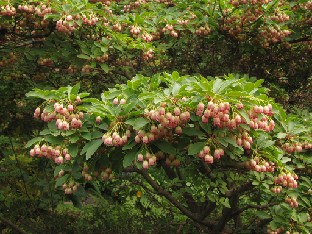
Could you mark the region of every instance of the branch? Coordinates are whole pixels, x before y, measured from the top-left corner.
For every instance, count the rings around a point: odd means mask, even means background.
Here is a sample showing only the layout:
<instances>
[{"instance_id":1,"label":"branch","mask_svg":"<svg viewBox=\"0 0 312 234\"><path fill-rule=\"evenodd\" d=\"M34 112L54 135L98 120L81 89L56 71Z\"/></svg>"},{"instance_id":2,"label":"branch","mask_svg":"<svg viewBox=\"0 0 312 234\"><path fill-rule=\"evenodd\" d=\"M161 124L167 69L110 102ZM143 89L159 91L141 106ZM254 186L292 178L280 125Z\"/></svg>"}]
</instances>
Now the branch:
<instances>
[{"instance_id":1,"label":"branch","mask_svg":"<svg viewBox=\"0 0 312 234\"><path fill-rule=\"evenodd\" d=\"M272 206L280 204L276 202L271 202L273 203L270 203L266 205L255 205L251 204L237 210L233 213L232 212L232 216L235 216L243 212L248 209L251 209L264 210Z\"/></svg>"},{"instance_id":2,"label":"branch","mask_svg":"<svg viewBox=\"0 0 312 234\"><path fill-rule=\"evenodd\" d=\"M25 190L26 196L27 196L30 201L31 199L31 198L28 192L28 191L25 179L22 172L21 165L17 157L17 155L15 151L13 143L12 138L13 137L9 136L10 144L12 152L14 156L15 162L16 160L16 165L19 170L21 180L23 184Z\"/></svg>"},{"instance_id":3,"label":"branch","mask_svg":"<svg viewBox=\"0 0 312 234\"><path fill-rule=\"evenodd\" d=\"M168 200L185 215L196 222L206 226L209 227L213 227L214 223L213 223L210 221L204 221L202 220L196 215L190 211L185 207L178 201L167 191L162 188L157 182L153 180L150 176L145 170L141 170L137 169L137 172L142 175L145 180L149 183L158 194L163 196Z\"/></svg>"},{"instance_id":4,"label":"branch","mask_svg":"<svg viewBox=\"0 0 312 234\"><path fill-rule=\"evenodd\" d=\"M14 230L18 232L18 233L27 234L27 232L26 232L14 224L10 221L6 219L0 215L0 220L5 224L9 226Z\"/></svg>"},{"instance_id":5,"label":"branch","mask_svg":"<svg viewBox=\"0 0 312 234\"><path fill-rule=\"evenodd\" d=\"M225 167L233 168L238 169L246 169L245 165L246 164L242 162L240 163L241 162L236 162L232 160L227 160L226 162L222 162L222 166Z\"/></svg>"},{"instance_id":6,"label":"branch","mask_svg":"<svg viewBox=\"0 0 312 234\"><path fill-rule=\"evenodd\" d=\"M231 197L235 195L235 194L239 194L244 192L247 191L252 188L252 183L253 182L249 181L247 182L241 186L237 188L233 188L227 191L226 194L227 197Z\"/></svg>"},{"instance_id":7,"label":"branch","mask_svg":"<svg viewBox=\"0 0 312 234\"><path fill-rule=\"evenodd\" d=\"M224 228L227 222L231 220L233 218L232 214L233 210L237 209L238 208L239 198L239 193L234 193L230 199L229 200L230 208L226 207L224 207L222 211L222 215L219 219L218 223L215 226L213 231L215 232L213 233L220 233Z\"/></svg>"},{"instance_id":8,"label":"branch","mask_svg":"<svg viewBox=\"0 0 312 234\"><path fill-rule=\"evenodd\" d=\"M211 202L205 210L201 213L200 218L202 220L203 220L208 216L210 215L213 210L214 212L214 209L216 208L216 204L217 203Z\"/></svg>"},{"instance_id":9,"label":"branch","mask_svg":"<svg viewBox=\"0 0 312 234\"><path fill-rule=\"evenodd\" d=\"M183 196L185 199L188 207L190 211L194 213L198 213L200 212L200 208L199 206L193 198L192 195L187 192L185 192L184 191ZM167 166L163 163L162 162L162 166L165 172L169 179L174 180L172 179L178 178L182 181L183 180L181 172L177 167L175 171L173 169ZM181 187L186 186L184 181L181 186L173 186L173 189L176 190L180 189Z\"/></svg>"},{"instance_id":10,"label":"branch","mask_svg":"<svg viewBox=\"0 0 312 234\"><path fill-rule=\"evenodd\" d=\"M129 80L131 80L131 79L133 76L126 71L116 70L118 69L114 70L114 74L115 73L125 77Z\"/></svg>"},{"instance_id":11,"label":"branch","mask_svg":"<svg viewBox=\"0 0 312 234\"><path fill-rule=\"evenodd\" d=\"M312 40L312 38L306 37L302 38L299 38L288 42L291 44L302 42L311 42Z\"/></svg>"}]
</instances>

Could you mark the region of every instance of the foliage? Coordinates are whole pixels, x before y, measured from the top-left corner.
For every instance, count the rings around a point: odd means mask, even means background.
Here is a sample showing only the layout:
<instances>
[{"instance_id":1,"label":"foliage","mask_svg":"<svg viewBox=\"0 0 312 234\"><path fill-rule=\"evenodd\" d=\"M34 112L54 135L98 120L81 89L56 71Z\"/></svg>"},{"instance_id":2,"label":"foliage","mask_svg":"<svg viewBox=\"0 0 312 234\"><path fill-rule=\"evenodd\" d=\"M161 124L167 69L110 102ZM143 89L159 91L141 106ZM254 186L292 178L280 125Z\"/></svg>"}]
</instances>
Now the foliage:
<instances>
[{"instance_id":1,"label":"foliage","mask_svg":"<svg viewBox=\"0 0 312 234\"><path fill-rule=\"evenodd\" d=\"M36 89L26 95L44 99L43 104L35 110L34 116L47 123L47 128L41 131L39 135L27 143L27 147L31 147L30 156L51 158L58 165L55 169L56 185L62 187L67 195L75 193L79 187L77 182L83 180L89 181L100 179L104 181L119 179L121 172L136 173L142 176L154 191L163 196L184 215L216 232L222 231L227 223L234 219L236 231L246 229L247 223L238 224L236 218L240 216L244 217L244 211L251 209L260 210L270 210L270 214L264 211L254 214L258 219L270 221L270 227L278 232L287 229L309 233L309 210L311 203L309 173L296 173L298 156L311 153L311 130L289 119L281 107L266 95L267 90L261 86L262 81L250 82L249 78L232 75L207 79L200 76L181 76L176 72L155 75L151 78L140 75L103 93L100 100L88 97L88 93L79 93L79 85L64 87L57 90L42 90ZM308 159L304 168L312 167Z\"/></svg>"},{"instance_id":2,"label":"foliage","mask_svg":"<svg viewBox=\"0 0 312 234\"><path fill-rule=\"evenodd\" d=\"M95 92L99 91L97 85L109 85L129 79L138 72L150 75L156 72L179 70L182 74L222 75L229 72L247 73L276 82L285 81L288 89L300 88L300 84L306 85L307 79L311 74L311 43L310 21L311 15L311 2L306 0L294 1L213 1L172 0L168 1L107 1L63 0L59 1L26 2L16 1L2 1L0 18L1 26L0 53L2 57L0 65L3 69L0 73L11 82L22 81L26 89L39 83L55 87L81 80ZM92 76L92 82L83 79ZM11 71L14 63L14 72Z\"/></svg>"},{"instance_id":3,"label":"foliage","mask_svg":"<svg viewBox=\"0 0 312 234\"><path fill-rule=\"evenodd\" d=\"M0 5L0 104L2 108L0 130L1 202L1 210L15 210L9 219L23 226L26 217L43 223L47 230L55 230L53 223L45 224L39 213L56 215L54 206L68 199L81 208L90 188L108 199L112 196L126 206L139 190L142 203L151 205L140 210L124 210L135 216L144 211L150 219L150 227L142 221L134 222L133 230L141 232L143 224L149 230L167 220L168 229L194 233L193 224L199 232L233 232L241 233L261 230L269 223L270 233L293 232L310 232L312 222L307 222L311 213L311 124L311 44L311 1L243 0L148 0L131 1L83 0L38 1L2 0ZM90 209L91 220L97 221L94 214L100 210ZM40 158L31 159L25 154L25 144L31 155ZM34 106L38 106L34 114L36 120L29 118ZM33 204L23 213L23 204ZM72 225L67 225L68 230L79 230ZM30 134L35 137L26 144ZM42 104L33 96L45 100ZM286 109L287 113L272 98ZM249 76L231 75L235 73ZM117 216L127 216L118 212Z\"/></svg>"}]
</instances>

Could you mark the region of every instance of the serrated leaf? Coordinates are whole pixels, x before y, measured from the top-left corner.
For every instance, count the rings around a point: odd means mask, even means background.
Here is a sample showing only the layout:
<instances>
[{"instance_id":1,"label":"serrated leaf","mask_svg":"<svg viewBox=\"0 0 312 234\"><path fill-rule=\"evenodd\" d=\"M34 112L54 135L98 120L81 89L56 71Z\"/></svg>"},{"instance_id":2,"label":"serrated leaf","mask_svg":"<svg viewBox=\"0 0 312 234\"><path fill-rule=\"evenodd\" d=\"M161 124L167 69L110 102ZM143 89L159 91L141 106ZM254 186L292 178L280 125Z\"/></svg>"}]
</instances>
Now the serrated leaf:
<instances>
[{"instance_id":1,"label":"serrated leaf","mask_svg":"<svg viewBox=\"0 0 312 234\"><path fill-rule=\"evenodd\" d=\"M239 147L236 142L236 141L229 137L223 137L222 139L226 142L230 144L235 147Z\"/></svg>"},{"instance_id":2,"label":"serrated leaf","mask_svg":"<svg viewBox=\"0 0 312 234\"><path fill-rule=\"evenodd\" d=\"M306 207L311 207L311 203L310 202L306 197L302 196L300 196L301 200L305 203Z\"/></svg>"},{"instance_id":3,"label":"serrated leaf","mask_svg":"<svg viewBox=\"0 0 312 234\"><path fill-rule=\"evenodd\" d=\"M86 160L88 160L96 151L102 144L103 143L102 139L97 139L99 140L95 140L91 141L94 143L91 144L87 150L86 155Z\"/></svg>"},{"instance_id":4,"label":"serrated leaf","mask_svg":"<svg viewBox=\"0 0 312 234\"><path fill-rule=\"evenodd\" d=\"M176 148L166 141L157 141L153 142L153 145L157 146L159 149L165 153L172 154L170 155L175 155L177 152Z\"/></svg>"},{"instance_id":5,"label":"serrated leaf","mask_svg":"<svg viewBox=\"0 0 312 234\"><path fill-rule=\"evenodd\" d=\"M110 69L107 64L100 64L101 69L106 73L108 73Z\"/></svg>"},{"instance_id":6,"label":"serrated leaf","mask_svg":"<svg viewBox=\"0 0 312 234\"><path fill-rule=\"evenodd\" d=\"M172 91L171 92L174 97L179 91L181 87L182 86L178 83L174 83L172 87Z\"/></svg>"},{"instance_id":7,"label":"serrated leaf","mask_svg":"<svg viewBox=\"0 0 312 234\"><path fill-rule=\"evenodd\" d=\"M138 117L140 118L134 118L126 121L125 123L130 125L133 126L133 127L135 130L139 130L143 128L147 123L148 123L150 122L146 119L142 117Z\"/></svg>"},{"instance_id":8,"label":"serrated leaf","mask_svg":"<svg viewBox=\"0 0 312 234\"><path fill-rule=\"evenodd\" d=\"M121 148L123 149L121 150L125 150L132 149L136 144L136 142L133 140L129 142Z\"/></svg>"},{"instance_id":9,"label":"serrated leaf","mask_svg":"<svg viewBox=\"0 0 312 234\"><path fill-rule=\"evenodd\" d=\"M133 150L129 152L124 156L123 162L123 166L124 168L129 167L136 158L138 153L137 150Z\"/></svg>"},{"instance_id":10,"label":"serrated leaf","mask_svg":"<svg viewBox=\"0 0 312 234\"><path fill-rule=\"evenodd\" d=\"M55 167L54 172L54 177L56 177L59 173L60 171L64 169L64 165L59 165Z\"/></svg>"},{"instance_id":11,"label":"serrated leaf","mask_svg":"<svg viewBox=\"0 0 312 234\"><path fill-rule=\"evenodd\" d=\"M73 135L69 137L70 144L71 143L75 143L80 139L79 136L75 135Z\"/></svg>"},{"instance_id":12,"label":"serrated leaf","mask_svg":"<svg viewBox=\"0 0 312 234\"><path fill-rule=\"evenodd\" d=\"M62 185L68 180L69 176L69 174L65 174L64 176L60 177L56 180L55 187L58 187Z\"/></svg>"},{"instance_id":13,"label":"serrated leaf","mask_svg":"<svg viewBox=\"0 0 312 234\"><path fill-rule=\"evenodd\" d=\"M183 134L187 135L188 136L195 136L202 137L206 135L201 131L197 129L196 129L193 127L184 127L183 130Z\"/></svg>"},{"instance_id":14,"label":"serrated leaf","mask_svg":"<svg viewBox=\"0 0 312 234\"><path fill-rule=\"evenodd\" d=\"M227 143L223 138L218 138L218 141L225 147L229 146L228 145L228 141Z\"/></svg>"},{"instance_id":15,"label":"serrated leaf","mask_svg":"<svg viewBox=\"0 0 312 234\"><path fill-rule=\"evenodd\" d=\"M77 84L73 86L71 90L71 94L75 95L76 97L78 95L80 88L80 83L77 83ZM80 97L82 98L81 95Z\"/></svg>"},{"instance_id":16,"label":"serrated leaf","mask_svg":"<svg viewBox=\"0 0 312 234\"><path fill-rule=\"evenodd\" d=\"M44 140L45 138L45 142L46 141L52 144L57 145L61 144L63 141L64 140L62 136L45 136Z\"/></svg>"},{"instance_id":17,"label":"serrated leaf","mask_svg":"<svg viewBox=\"0 0 312 234\"><path fill-rule=\"evenodd\" d=\"M307 222L308 218L309 220L309 215L306 213L299 213L298 215L297 213L297 218L300 223L304 223Z\"/></svg>"},{"instance_id":18,"label":"serrated leaf","mask_svg":"<svg viewBox=\"0 0 312 234\"><path fill-rule=\"evenodd\" d=\"M286 137L288 135L286 133L280 132L277 134L277 138L282 139Z\"/></svg>"},{"instance_id":19,"label":"serrated leaf","mask_svg":"<svg viewBox=\"0 0 312 234\"><path fill-rule=\"evenodd\" d=\"M52 132L48 129L43 129L45 130L42 130L39 134L43 136L50 134Z\"/></svg>"},{"instance_id":20,"label":"serrated leaf","mask_svg":"<svg viewBox=\"0 0 312 234\"><path fill-rule=\"evenodd\" d=\"M133 110L131 109L134 109L138 101L136 100L138 99L131 99L130 103L128 103L122 107L123 112L128 114L129 113Z\"/></svg>"},{"instance_id":21,"label":"serrated leaf","mask_svg":"<svg viewBox=\"0 0 312 234\"><path fill-rule=\"evenodd\" d=\"M90 95L90 93L79 93L80 98L84 98Z\"/></svg>"},{"instance_id":22,"label":"serrated leaf","mask_svg":"<svg viewBox=\"0 0 312 234\"><path fill-rule=\"evenodd\" d=\"M292 158L285 157L284 156L281 160L282 163L286 163L292 160L290 159Z\"/></svg>"},{"instance_id":23,"label":"serrated leaf","mask_svg":"<svg viewBox=\"0 0 312 234\"><path fill-rule=\"evenodd\" d=\"M257 146L261 149L264 149L269 147L275 144L275 142L270 140L264 140Z\"/></svg>"},{"instance_id":24,"label":"serrated leaf","mask_svg":"<svg viewBox=\"0 0 312 234\"><path fill-rule=\"evenodd\" d=\"M91 135L91 139L97 139L102 137L103 133L98 131L94 131L96 132L92 132Z\"/></svg>"},{"instance_id":25,"label":"serrated leaf","mask_svg":"<svg viewBox=\"0 0 312 234\"><path fill-rule=\"evenodd\" d=\"M103 130L107 130L108 128L108 124L104 122L102 124L98 125L98 129L99 128Z\"/></svg>"},{"instance_id":26,"label":"serrated leaf","mask_svg":"<svg viewBox=\"0 0 312 234\"><path fill-rule=\"evenodd\" d=\"M257 211L255 214L261 219L267 219L271 218L271 215L268 213L264 211Z\"/></svg>"},{"instance_id":27,"label":"serrated leaf","mask_svg":"<svg viewBox=\"0 0 312 234\"><path fill-rule=\"evenodd\" d=\"M28 148L33 145L39 142L40 141L44 140L43 139L42 137L36 137L28 141L26 145L25 144L25 148Z\"/></svg>"},{"instance_id":28,"label":"serrated leaf","mask_svg":"<svg viewBox=\"0 0 312 234\"><path fill-rule=\"evenodd\" d=\"M76 157L78 152L78 145L76 144L72 144L67 147L68 151L68 152L72 158Z\"/></svg>"},{"instance_id":29,"label":"serrated leaf","mask_svg":"<svg viewBox=\"0 0 312 234\"><path fill-rule=\"evenodd\" d=\"M175 81L177 81L179 77L179 73L177 71L173 71L173 74L172 72L171 78Z\"/></svg>"},{"instance_id":30,"label":"serrated leaf","mask_svg":"<svg viewBox=\"0 0 312 234\"><path fill-rule=\"evenodd\" d=\"M206 144L206 142L196 142L198 143L190 144L188 150L188 155L194 155L198 153L203 149Z\"/></svg>"},{"instance_id":31,"label":"serrated leaf","mask_svg":"<svg viewBox=\"0 0 312 234\"><path fill-rule=\"evenodd\" d=\"M92 136L90 132L83 132L85 133L81 133L81 136L85 139L90 141L91 140L91 136Z\"/></svg>"},{"instance_id":32,"label":"serrated leaf","mask_svg":"<svg viewBox=\"0 0 312 234\"><path fill-rule=\"evenodd\" d=\"M247 113L243 110L237 110L244 119L246 120L247 124L251 123L250 122L250 119Z\"/></svg>"},{"instance_id":33,"label":"serrated leaf","mask_svg":"<svg viewBox=\"0 0 312 234\"><path fill-rule=\"evenodd\" d=\"M90 58L90 56L84 54L80 54L76 56L79 58L89 60Z\"/></svg>"},{"instance_id":34,"label":"serrated leaf","mask_svg":"<svg viewBox=\"0 0 312 234\"><path fill-rule=\"evenodd\" d=\"M212 91L216 94L220 91L219 90L221 87L223 83L224 82L220 79L216 79L213 83L213 87Z\"/></svg>"},{"instance_id":35,"label":"serrated leaf","mask_svg":"<svg viewBox=\"0 0 312 234\"><path fill-rule=\"evenodd\" d=\"M48 123L48 127L51 132L55 132L59 131L57 128L56 123L55 125L55 121L50 122Z\"/></svg>"}]
</instances>

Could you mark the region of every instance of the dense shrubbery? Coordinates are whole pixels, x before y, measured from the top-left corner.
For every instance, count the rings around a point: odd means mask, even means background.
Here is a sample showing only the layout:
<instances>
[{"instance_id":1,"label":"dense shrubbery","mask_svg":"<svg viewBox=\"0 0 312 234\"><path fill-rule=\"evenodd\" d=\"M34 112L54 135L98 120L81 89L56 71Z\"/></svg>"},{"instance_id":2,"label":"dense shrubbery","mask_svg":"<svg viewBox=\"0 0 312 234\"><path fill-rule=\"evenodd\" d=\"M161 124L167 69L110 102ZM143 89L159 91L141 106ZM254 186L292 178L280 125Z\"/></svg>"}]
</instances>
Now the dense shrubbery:
<instances>
[{"instance_id":1,"label":"dense shrubbery","mask_svg":"<svg viewBox=\"0 0 312 234\"><path fill-rule=\"evenodd\" d=\"M310 167L309 156L312 148L311 130L288 119L282 108L266 96L267 89L260 87L262 81L251 82L246 78L241 78L230 75L224 79L216 78L207 79L203 77L191 76L181 76L176 72L155 75L151 78L138 75L124 85L119 85L103 93L100 100L88 97L89 93L79 93L79 85L59 88L58 90L44 90L36 89L26 94L46 100L34 111L34 117L47 123L47 128L41 131L39 136L28 142L27 147L31 147L29 156L49 158L58 165L55 170L56 185L61 187L66 194L79 193L79 181L108 180L119 180L121 172L136 173L142 176L150 186L146 187L167 198L170 203L189 218L215 232L221 232L229 221L235 220L236 231L247 230L250 223L236 220L245 218L244 213L248 209L262 210L260 220L266 217L272 230L299 230L308 232L310 217L308 211L310 204L311 182L308 176L294 171L300 163L299 155L305 168ZM300 176L301 183L297 183Z\"/></svg>"},{"instance_id":2,"label":"dense shrubbery","mask_svg":"<svg viewBox=\"0 0 312 234\"><path fill-rule=\"evenodd\" d=\"M194 232L192 225L199 232L262 232L268 227L270 233L311 232L311 113L311 7L311 1L240 0L222 1L161 0L149 1L106 1L64 0L60 1L1 1L0 6L0 103L3 110L0 114L1 122L0 162L1 177L1 218L9 214L5 210L16 210L7 217L28 231L26 223L38 219L38 228L57 231L52 223L42 226L44 215L62 217L62 213L55 213L56 206L69 198L78 207L91 190L101 196L117 199L122 205L107 204L118 212L111 219L101 206L83 210L95 221L100 215L107 218L98 227L110 227L112 232L125 232L126 226L116 227L118 219L127 219L127 213L137 218L145 213L149 222L137 220L130 229L136 232L155 229L167 222L166 231ZM82 215L76 226L70 225L62 231L89 229L90 233L101 230L86 224L90 221ZM31 208L20 217L22 201L31 204ZM123 208L132 201L136 201L136 209ZM223 76L231 73L248 74L248 76L236 75ZM33 158L26 156L25 146ZM40 121L29 118L35 109L34 117ZM44 99L43 104L32 97ZM27 143L31 136L36 137Z\"/></svg>"}]
</instances>

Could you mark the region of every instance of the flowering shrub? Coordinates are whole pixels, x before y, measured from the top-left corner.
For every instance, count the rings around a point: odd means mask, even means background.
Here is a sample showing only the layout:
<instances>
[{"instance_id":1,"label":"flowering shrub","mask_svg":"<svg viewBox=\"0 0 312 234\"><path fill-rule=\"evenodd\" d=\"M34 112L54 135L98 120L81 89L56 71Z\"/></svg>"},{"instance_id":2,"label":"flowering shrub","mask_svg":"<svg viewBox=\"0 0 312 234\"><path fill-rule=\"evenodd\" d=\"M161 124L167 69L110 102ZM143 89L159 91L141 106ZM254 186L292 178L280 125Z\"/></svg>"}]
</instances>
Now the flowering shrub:
<instances>
[{"instance_id":1,"label":"flowering shrub","mask_svg":"<svg viewBox=\"0 0 312 234\"><path fill-rule=\"evenodd\" d=\"M87 93L79 93L79 84L54 90L44 90L36 89L26 95L46 100L35 111L34 116L47 123L47 128L41 131L40 135L28 142L27 147L35 146L30 151L30 156L45 157L55 160L56 186L62 186L67 194L73 193L79 189L78 183L83 183L83 180L118 180L121 172L136 173L144 178L153 190L166 198L187 217L215 232L221 232L229 221L245 214L251 209L257 210L254 214L257 219L269 223L269 232L274 233L288 230L292 232L298 230L308 233L311 227L309 209L311 202L311 183L306 174L299 175L294 159L300 154L307 154L311 152L311 130L288 120L286 114L282 108L266 95L267 90L261 86L262 80L251 82L247 78L230 75L224 77L206 78L199 76L180 76L178 72L157 74L152 77L136 76L125 84L118 85L102 94L100 99L90 98ZM78 126L72 122L80 121ZM311 166L311 162L307 162L307 167Z\"/></svg>"}]
</instances>

